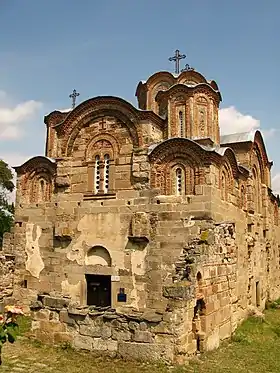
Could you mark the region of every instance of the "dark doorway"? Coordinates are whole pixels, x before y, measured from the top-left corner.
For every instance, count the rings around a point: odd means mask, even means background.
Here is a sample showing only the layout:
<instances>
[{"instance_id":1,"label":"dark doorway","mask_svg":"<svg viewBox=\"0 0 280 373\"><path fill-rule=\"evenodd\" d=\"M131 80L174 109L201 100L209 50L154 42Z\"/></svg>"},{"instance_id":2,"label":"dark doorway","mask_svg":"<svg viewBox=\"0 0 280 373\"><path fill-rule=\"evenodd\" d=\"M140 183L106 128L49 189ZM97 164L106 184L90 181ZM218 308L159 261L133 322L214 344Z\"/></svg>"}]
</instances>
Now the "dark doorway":
<instances>
[{"instance_id":1,"label":"dark doorway","mask_svg":"<svg viewBox=\"0 0 280 373\"><path fill-rule=\"evenodd\" d=\"M87 305L92 305L104 307L111 306L111 276L105 275L86 275L87 287Z\"/></svg>"}]
</instances>

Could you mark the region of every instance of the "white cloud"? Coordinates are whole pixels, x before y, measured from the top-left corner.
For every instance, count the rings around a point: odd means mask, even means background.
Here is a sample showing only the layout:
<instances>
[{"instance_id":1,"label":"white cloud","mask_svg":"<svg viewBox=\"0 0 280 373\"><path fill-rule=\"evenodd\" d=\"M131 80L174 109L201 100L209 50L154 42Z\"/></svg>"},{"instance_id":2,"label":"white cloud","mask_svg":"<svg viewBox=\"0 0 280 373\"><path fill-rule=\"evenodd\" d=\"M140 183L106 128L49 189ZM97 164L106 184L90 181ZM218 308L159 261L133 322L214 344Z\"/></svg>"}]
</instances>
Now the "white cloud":
<instances>
[{"instance_id":1,"label":"white cloud","mask_svg":"<svg viewBox=\"0 0 280 373\"><path fill-rule=\"evenodd\" d=\"M280 196L280 173L275 174L272 178L272 189L275 194L279 194Z\"/></svg>"},{"instance_id":2,"label":"white cloud","mask_svg":"<svg viewBox=\"0 0 280 373\"><path fill-rule=\"evenodd\" d=\"M24 102L14 105L10 104L7 99L7 95L4 91L0 91L0 140L9 139L13 139L18 138L23 134L22 124L28 119L32 118L38 111L42 107L42 103L32 100Z\"/></svg>"},{"instance_id":3,"label":"white cloud","mask_svg":"<svg viewBox=\"0 0 280 373\"><path fill-rule=\"evenodd\" d=\"M245 115L239 112L233 105L229 107L220 109L219 114L219 122L220 126L221 134L224 135L235 133L240 133L249 131L260 128L260 121L256 119L249 115Z\"/></svg>"},{"instance_id":4,"label":"white cloud","mask_svg":"<svg viewBox=\"0 0 280 373\"><path fill-rule=\"evenodd\" d=\"M61 110L59 109L57 110L63 113L69 112L73 110L72 108L69 108L65 109L61 109Z\"/></svg>"}]
</instances>

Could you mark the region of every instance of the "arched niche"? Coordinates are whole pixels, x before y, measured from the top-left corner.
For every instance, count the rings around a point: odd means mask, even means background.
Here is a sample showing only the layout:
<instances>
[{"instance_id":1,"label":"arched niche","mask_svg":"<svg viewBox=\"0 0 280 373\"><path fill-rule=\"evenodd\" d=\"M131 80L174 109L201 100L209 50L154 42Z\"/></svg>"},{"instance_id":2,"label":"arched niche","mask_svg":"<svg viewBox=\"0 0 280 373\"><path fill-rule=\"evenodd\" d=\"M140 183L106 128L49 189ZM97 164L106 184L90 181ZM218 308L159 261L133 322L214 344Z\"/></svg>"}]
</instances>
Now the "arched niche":
<instances>
[{"instance_id":1,"label":"arched niche","mask_svg":"<svg viewBox=\"0 0 280 373\"><path fill-rule=\"evenodd\" d=\"M85 265L99 265L109 267L111 267L111 257L107 249L101 246L93 246L87 253L85 260Z\"/></svg>"}]
</instances>

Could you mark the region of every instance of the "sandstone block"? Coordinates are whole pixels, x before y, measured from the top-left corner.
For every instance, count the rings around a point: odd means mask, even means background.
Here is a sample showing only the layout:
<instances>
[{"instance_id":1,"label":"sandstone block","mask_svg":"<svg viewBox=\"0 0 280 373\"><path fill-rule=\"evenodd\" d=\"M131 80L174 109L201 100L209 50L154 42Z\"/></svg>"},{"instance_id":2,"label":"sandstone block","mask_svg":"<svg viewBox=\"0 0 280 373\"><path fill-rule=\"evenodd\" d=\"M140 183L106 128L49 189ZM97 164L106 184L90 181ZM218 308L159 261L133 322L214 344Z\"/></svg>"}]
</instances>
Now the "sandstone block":
<instances>
[{"instance_id":1,"label":"sandstone block","mask_svg":"<svg viewBox=\"0 0 280 373\"><path fill-rule=\"evenodd\" d=\"M73 318L69 317L68 311L66 310L61 310L59 314L59 318L62 323L65 323L69 325L75 325L75 320Z\"/></svg>"},{"instance_id":2,"label":"sandstone block","mask_svg":"<svg viewBox=\"0 0 280 373\"><path fill-rule=\"evenodd\" d=\"M131 340L131 333L129 331L125 330L113 329L112 332L112 338L113 340L122 341L127 341Z\"/></svg>"},{"instance_id":3,"label":"sandstone block","mask_svg":"<svg viewBox=\"0 0 280 373\"><path fill-rule=\"evenodd\" d=\"M46 306L52 308L59 309L63 309L63 308L68 306L70 302L70 299L67 299L58 297L44 296L43 298L43 302L44 306Z\"/></svg>"},{"instance_id":4,"label":"sandstone block","mask_svg":"<svg viewBox=\"0 0 280 373\"><path fill-rule=\"evenodd\" d=\"M152 311L145 311L142 316L142 319L148 321L148 322L152 322L156 323L161 321L163 316L161 315L163 314L155 313L157 312L150 310Z\"/></svg>"},{"instance_id":5,"label":"sandstone block","mask_svg":"<svg viewBox=\"0 0 280 373\"><path fill-rule=\"evenodd\" d=\"M47 309L43 309L35 313L34 314L34 320L49 320L50 318L51 311Z\"/></svg>"},{"instance_id":6,"label":"sandstone block","mask_svg":"<svg viewBox=\"0 0 280 373\"><path fill-rule=\"evenodd\" d=\"M97 339L93 339L92 346L93 350L100 351L108 351L110 352L117 351L118 343L117 341L109 340Z\"/></svg>"},{"instance_id":7,"label":"sandstone block","mask_svg":"<svg viewBox=\"0 0 280 373\"><path fill-rule=\"evenodd\" d=\"M153 342L153 338L151 333L147 331L136 330L133 336L133 340L136 342L151 343Z\"/></svg>"},{"instance_id":8,"label":"sandstone block","mask_svg":"<svg viewBox=\"0 0 280 373\"><path fill-rule=\"evenodd\" d=\"M106 338L110 338L112 333L111 327L105 325L101 326L84 325L80 325L80 333L83 335L85 335L93 337L100 337L106 339Z\"/></svg>"},{"instance_id":9,"label":"sandstone block","mask_svg":"<svg viewBox=\"0 0 280 373\"><path fill-rule=\"evenodd\" d=\"M92 338L88 336L76 335L74 338L73 344L74 348L86 350L92 350L93 339Z\"/></svg>"}]
</instances>

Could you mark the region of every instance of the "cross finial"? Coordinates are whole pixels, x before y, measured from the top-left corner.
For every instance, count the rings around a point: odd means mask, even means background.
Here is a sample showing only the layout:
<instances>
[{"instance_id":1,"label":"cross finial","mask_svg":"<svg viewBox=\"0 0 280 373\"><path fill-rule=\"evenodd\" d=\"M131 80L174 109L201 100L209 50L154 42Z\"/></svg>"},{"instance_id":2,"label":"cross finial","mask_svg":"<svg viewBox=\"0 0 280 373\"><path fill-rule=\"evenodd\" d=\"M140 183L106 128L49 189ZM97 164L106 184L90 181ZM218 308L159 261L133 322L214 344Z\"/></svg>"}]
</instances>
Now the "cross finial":
<instances>
[{"instance_id":1,"label":"cross finial","mask_svg":"<svg viewBox=\"0 0 280 373\"><path fill-rule=\"evenodd\" d=\"M175 73L178 74L179 74L180 68L179 64L181 59L185 59L186 57L186 55L182 54L181 55L179 50L176 50L175 52L175 56L169 58L169 61L175 61Z\"/></svg>"},{"instance_id":2,"label":"cross finial","mask_svg":"<svg viewBox=\"0 0 280 373\"><path fill-rule=\"evenodd\" d=\"M81 94L77 92L75 88L72 93L73 94L68 95L70 96L68 97L72 99L72 107L74 110L76 103L76 98Z\"/></svg>"},{"instance_id":3,"label":"cross finial","mask_svg":"<svg viewBox=\"0 0 280 373\"><path fill-rule=\"evenodd\" d=\"M188 64L186 64L184 68L184 69L181 70L181 72L188 71L192 71L195 69Z\"/></svg>"}]
</instances>

